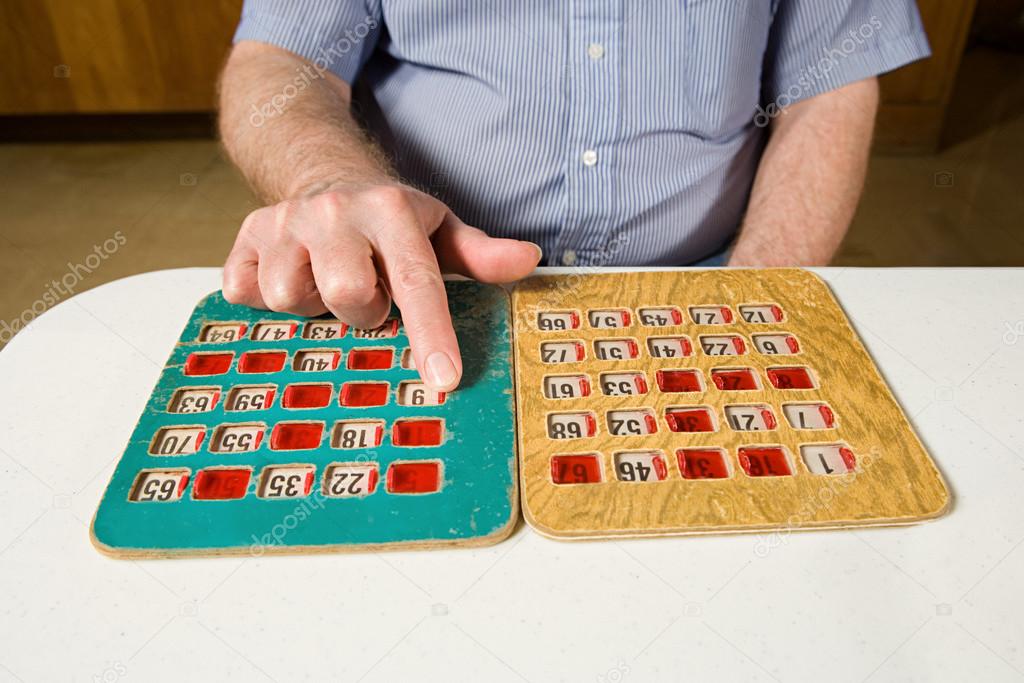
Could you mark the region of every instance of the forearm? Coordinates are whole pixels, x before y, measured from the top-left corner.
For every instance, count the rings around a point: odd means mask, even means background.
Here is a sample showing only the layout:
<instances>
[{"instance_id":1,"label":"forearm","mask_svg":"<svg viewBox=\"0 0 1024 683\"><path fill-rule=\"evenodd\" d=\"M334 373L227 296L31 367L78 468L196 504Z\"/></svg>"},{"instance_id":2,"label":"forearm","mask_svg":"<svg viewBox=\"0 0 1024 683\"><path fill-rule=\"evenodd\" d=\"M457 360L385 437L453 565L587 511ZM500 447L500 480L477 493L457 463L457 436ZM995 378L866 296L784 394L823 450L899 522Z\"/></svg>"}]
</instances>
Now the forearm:
<instances>
[{"instance_id":1,"label":"forearm","mask_svg":"<svg viewBox=\"0 0 1024 683\"><path fill-rule=\"evenodd\" d=\"M350 86L328 72L317 72L312 65L293 54L279 48L255 42L241 42L233 50L221 77L219 129L228 154L264 202L271 203L308 194L331 184L349 182L358 184L392 182L395 178L384 156L368 139L350 114Z\"/></svg>"},{"instance_id":2,"label":"forearm","mask_svg":"<svg viewBox=\"0 0 1024 683\"><path fill-rule=\"evenodd\" d=\"M854 83L837 90L792 105L773 121L771 134L756 176L746 216L729 264L735 266L826 265L835 254L852 220L863 187L878 101L877 80L872 78Z\"/></svg>"}]
</instances>

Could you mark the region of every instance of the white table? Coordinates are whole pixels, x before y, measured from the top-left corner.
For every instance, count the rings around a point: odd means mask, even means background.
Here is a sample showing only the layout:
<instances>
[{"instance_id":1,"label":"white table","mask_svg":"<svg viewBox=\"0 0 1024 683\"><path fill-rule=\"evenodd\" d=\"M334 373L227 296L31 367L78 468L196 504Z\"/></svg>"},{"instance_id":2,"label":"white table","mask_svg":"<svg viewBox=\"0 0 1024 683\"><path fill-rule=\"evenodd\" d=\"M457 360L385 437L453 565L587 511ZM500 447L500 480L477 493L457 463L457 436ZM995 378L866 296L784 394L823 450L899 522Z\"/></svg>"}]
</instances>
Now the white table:
<instances>
[{"instance_id":1,"label":"white table","mask_svg":"<svg viewBox=\"0 0 1024 683\"><path fill-rule=\"evenodd\" d=\"M235 675L241 679L448 680L830 680L1018 680L1024 676L1024 512L1024 400L1024 269L910 270L823 269L828 280L943 471L956 497L952 513L938 521L913 527L842 532L801 532L782 537L733 536L576 543L552 542L521 526L510 540L486 549L366 554L130 562L108 559L91 548L87 526L122 448L194 303L220 284L217 269L187 269L146 274L107 284L60 304L9 343L0 360L0 680L205 680Z\"/></svg>"}]
</instances>

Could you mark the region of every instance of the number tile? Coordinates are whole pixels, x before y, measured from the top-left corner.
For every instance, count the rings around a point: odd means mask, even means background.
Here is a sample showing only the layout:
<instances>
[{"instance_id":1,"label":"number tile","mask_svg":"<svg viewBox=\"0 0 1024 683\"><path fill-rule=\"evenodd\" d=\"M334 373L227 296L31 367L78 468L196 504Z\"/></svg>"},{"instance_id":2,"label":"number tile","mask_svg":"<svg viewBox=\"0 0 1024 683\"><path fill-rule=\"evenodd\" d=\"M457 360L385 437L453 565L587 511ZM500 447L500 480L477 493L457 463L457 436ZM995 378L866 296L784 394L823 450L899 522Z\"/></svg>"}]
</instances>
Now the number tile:
<instances>
[{"instance_id":1,"label":"number tile","mask_svg":"<svg viewBox=\"0 0 1024 683\"><path fill-rule=\"evenodd\" d=\"M592 438L597 432L597 423L596 416L591 412L576 412L574 413L552 413L547 416L547 431L549 438L556 439Z\"/></svg>"},{"instance_id":2,"label":"number tile","mask_svg":"<svg viewBox=\"0 0 1024 683\"><path fill-rule=\"evenodd\" d=\"M196 500L229 500L242 498L246 495L252 474L252 469L245 467L236 467L234 468L209 468L201 470L196 475L192 491L192 497Z\"/></svg>"},{"instance_id":3,"label":"number tile","mask_svg":"<svg viewBox=\"0 0 1024 683\"><path fill-rule=\"evenodd\" d=\"M190 472L187 468L175 469L147 470L140 471L133 485L129 497L130 502L173 502L181 499L190 479Z\"/></svg>"},{"instance_id":4,"label":"number tile","mask_svg":"<svg viewBox=\"0 0 1024 683\"><path fill-rule=\"evenodd\" d=\"M264 410L272 406L276 395L277 386L273 385L239 385L229 390L224 410L231 412L238 412Z\"/></svg>"},{"instance_id":5,"label":"number tile","mask_svg":"<svg viewBox=\"0 0 1024 683\"><path fill-rule=\"evenodd\" d=\"M608 425L609 434L616 436L637 436L653 434L657 432L657 422L654 412L648 408L609 411L606 417Z\"/></svg>"},{"instance_id":6,"label":"number tile","mask_svg":"<svg viewBox=\"0 0 1024 683\"><path fill-rule=\"evenodd\" d=\"M550 464L551 475L553 483L561 485L574 484L600 483L602 479L599 454L594 454L579 454L557 455L552 456Z\"/></svg>"},{"instance_id":7,"label":"number tile","mask_svg":"<svg viewBox=\"0 0 1024 683\"><path fill-rule=\"evenodd\" d=\"M785 448L780 446L748 446L739 448L738 459L741 467L746 474L752 477L792 476L792 470L789 457Z\"/></svg>"},{"instance_id":8,"label":"number tile","mask_svg":"<svg viewBox=\"0 0 1024 683\"><path fill-rule=\"evenodd\" d=\"M668 393L685 393L700 392L704 391L704 385L699 371L695 370L658 370L656 373L656 381L661 392Z\"/></svg>"},{"instance_id":9,"label":"number tile","mask_svg":"<svg viewBox=\"0 0 1024 683\"><path fill-rule=\"evenodd\" d=\"M333 463L327 467L324 475L322 491L325 496L335 498L360 498L370 495L376 491L379 477L379 471L377 463Z\"/></svg>"},{"instance_id":10,"label":"number tile","mask_svg":"<svg viewBox=\"0 0 1024 683\"><path fill-rule=\"evenodd\" d=\"M224 374L229 371L235 354L231 352L215 353L194 352L187 357L183 373L188 376L200 376Z\"/></svg>"},{"instance_id":11,"label":"number tile","mask_svg":"<svg viewBox=\"0 0 1024 683\"><path fill-rule=\"evenodd\" d=\"M841 475L856 471L856 459L852 450L844 443L832 443L830 444L820 444L800 445L800 451L801 457L812 474L821 475Z\"/></svg>"},{"instance_id":12,"label":"number tile","mask_svg":"<svg viewBox=\"0 0 1024 683\"><path fill-rule=\"evenodd\" d=\"M350 407L362 407L381 406L387 404L390 385L386 382L346 382L339 393L339 402L341 406Z\"/></svg>"},{"instance_id":13,"label":"number tile","mask_svg":"<svg viewBox=\"0 0 1024 683\"><path fill-rule=\"evenodd\" d=\"M349 327L344 323L336 320L314 320L306 323L303 329L302 338L314 340L334 340L344 337Z\"/></svg>"},{"instance_id":14,"label":"number tile","mask_svg":"<svg viewBox=\"0 0 1024 683\"><path fill-rule=\"evenodd\" d=\"M219 403L221 392L220 387L188 387L176 390L168 406L168 412L182 414L208 412L214 409Z\"/></svg>"},{"instance_id":15,"label":"number tile","mask_svg":"<svg viewBox=\"0 0 1024 683\"><path fill-rule=\"evenodd\" d=\"M435 493L441 489L442 477L442 464L438 461L417 461L415 462L394 462L388 467L386 475L386 489L388 493L399 494L422 494Z\"/></svg>"},{"instance_id":16,"label":"number tile","mask_svg":"<svg viewBox=\"0 0 1024 683\"><path fill-rule=\"evenodd\" d=\"M188 455L198 452L204 440L206 429L203 425L193 425L189 426L180 426L162 427L155 434L148 452L152 455L171 456Z\"/></svg>"},{"instance_id":17,"label":"number tile","mask_svg":"<svg viewBox=\"0 0 1024 683\"><path fill-rule=\"evenodd\" d=\"M805 367L771 367L766 369L766 373L770 382L776 389L789 390L793 390L812 389L816 388L816 383L809 369Z\"/></svg>"},{"instance_id":18,"label":"number tile","mask_svg":"<svg viewBox=\"0 0 1024 683\"><path fill-rule=\"evenodd\" d=\"M331 447L339 449L350 449L371 448L380 446L383 440L384 426L384 420L346 420L335 423L332 433Z\"/></svg>"},{"instance_id":19,"label":"number tile","mask_svg":"<svg viewBox=\"0 0 1024 683\"><path fill-rule=\"evenodd\" d=\"M761 388L755 372L749 368L720 368L711 370L711 374L712 380L718 389L724 391L748 391L757 390Z\"/></svg>"},{"instance_id":20,"label":"number tile","mask_svg":"<svg viewBox=\"0 0 1024 683\"><path fill-rule=\"evenodd\" d=\"M309 349L296 351L292 366L293 370L299 372L324 372L336 370L340 363L341 355L341 351L337 349Z\"/></svg>"},{"instance_id":21,"label":"number tile","mask_svg":"<svg viewBox=\"0 0 1024 683\"><path fill-rule=\"evenodd\" d=\"M715 432L717 428L713 413L708 407L700 406L696 407L671 407L666 409L665 416L669 429L673 432L693 433L698 432Z\"/></svg>"},{"instance_id":22,"label":"number tile","mask_svg":"<svg viewBox=\"0 0 1024 683\"><path fill-rule=\"evenodd\" d=\"M781 307L775 304L763 304L751 305L739 305L740 314L745 322L758 324L763 323L782 322L784 318L783 311Z\"/></svg>"},{"instance_id":23,"label":"number tile","mask_svg":"<svg viewBox=\"0 0 1024 683\"><path fill-rule=\"evenodd\" d=\"M251 452L258 450L261 446L266 427L265 423L247 423L243 424L226 424L216 427L209 450L214 453L228 453Z\"/></svg>"},{"instance_id":24,"label":"number tile","mask_svg":"<svg viewBox=\"0 0 1024 683\"><path fill-rule=\"evenodd\" d=\"M603 394L610 396L634 395L647 394L648 388L646 378L642 372L628 372L626 373L603 373L600 377L600 384Z\"/></svg>"},{"instance_id":25,"label":"number tile","mask_svg":"<svg viewBox=\"0 0 1024 683\"><path fill-rule=\"evenodd\" d=\"M581 341L560 341L558 342L542 342L540 348L541 360L545 363L551 364L582 361L585 357L585 348Z\"/></svg>"},{"instance_id":26,"label":"number tile","mask_svg":"<svg viewBox=\"0 0 1024 683\"><path fill-rule=\"evenodd\" d=\"M425 447L441 445L444 433L444 424L442 419L401 419L394 422L392 433L392 445L403 447Z\"/></svg>"},{"instance_id":27,"label":"number tile","mask_svg":"<svg viewBox=\"0 0 1024 683\"><path fill-rule=\"evenodd\" d=\"M254 325L250 338L252 341L280 341L290 339L294 337L298 327L298 323L294 321L264 321Z\"/></svg>"},{"instance_id":28,"label":"number tile","mask_svg":"<svg viewBox=\"0 0 1024 683\"><path fill-rule=\"evenodd\" d=\"M346 367L351 370L386 370L392 367L394 354L394 350L390 348L360 348L349 351Z\"/></svg>"},{"instance_id":29,"label":"number tile","mask_svg":"<svg viewBox=\"0 0 1024 683\"><path fill-rule=\"evenodd\" d=\"M283 369L287 359L287 352L283 351L248 351L243 353L239 361L238 368L238 372L247 374L260 373L272 373L281 371Z\"/></svg>"},{"instance_id":30,"label":"number tile","mask_svg":"<svg viewBox=\"0 0 1024 683\"><path fill-rule=\"evenodd\" d=\"M435 406L444 404L447 396L446 392L434 390L421 381L404 381L399 384L397 395L399 405L408 406Z\"/></svg>"},{"instance_id":31,"label":"number tile","mask_svg":"<svg viewBox=\"0 0 1024 683\"><path fill-rule=\"evenodd\" d=\"M625 309L606 309L604 310L592 310L588 312L588 320L591 327L598 329L623 328L628 327L633 323L630 312Z\"/></svg>"},{"instance_id":32,"label":"number tile","mask_svg":"<svg viewBox=\"0 0 1024 683\"><path fill-rule=\"evenodd\" d=\"M321 422L280 422L275 424L271 433L270 446L271 450L304 450L318 448L321 442L325 424Z\"/></svg>"},{"instance_id":33,"label":"number tile","mask_svg":"<svg viewBox=\"0 0 1024 683\"><path fill-rule=\"evenodd\" d=\"M619 339L600 339L593 342L596 358L600 360L620 360L635 359L639 357L639 346L636 340L627 338Z\"/></svg>"},{"instance_id":34,"label":"number tile","mask_svg":"<svg viewBox=\"0 0 1024 683\"><path fill-rule=\"evenodd\" d=\"M680 358L692 356L693 351L692 343L688 337L682 336L674 337L649 337L647 340L648 351L653 358Z\"/></svg>"},{"instance_id":35,"label":"number tile","mask_svg":"<svg viewBox=\"0 0 1024 683\"><path fill-rule=\"evenodd\" d=\"M667 468L665 460L661 452L656 450L646 450L642 451L628 451L618 452L613 455L616 476L619 481L640 483L654 481L664 481L667 477Z\"/></svg>"},{"instance_id":36,"label":"number tile","mask_svg":"<svg viewBox=\"0 0 1024 683\"><path fill-rule=\"evenodd\" d=\"M677 462L681 474L684 479L725 479L730 477L730 471L725 451L720 448L681 448L676 451Z\"/></svg>"},{"instance_id":37,"label":"number tile","mask_svg":"<svg viewBox=\"0 0 1024 683\"><path fill-rule=\"evenodd\" d=\"M262 472L257 490L257 496L261 498L274 499L291 499L307 497L310 493L315 479L315 466L310 464L297 465L267 466Z\"/></svg>"},{"instance_id":38,"label":"number tile","mask_svg":"<svg viewBox=\"0 0 1024 683\"><path fill-rule=\"evenodd\" d=\"M199 341L209 343L224 343L236 341L243 338L248 328L246 323L210 323L203 326L199 336Z\"/></svg>"},{"instance_id":39,"label":"number tile","mask_svg":"<svg viewBox=\"0 0 1024 683\"><path fill-rule=\"evenodd\" d=\"M331 402L333 388L331 384L292 384L285 387L282 397L282 407L290 409L306 409L327 407Z\"/></svg>"},{"instance_id":40,"label":"number tile","mask_svg":"<svg viewBox=\"0 0 1024 683\"><path fill-rule=\"evenodd\" d=\"M540 331L554 331L576 329L580 329L580 316L578 312L574 311L548 311L537 313L537 326Z\"/></svg>"}]
</instances>

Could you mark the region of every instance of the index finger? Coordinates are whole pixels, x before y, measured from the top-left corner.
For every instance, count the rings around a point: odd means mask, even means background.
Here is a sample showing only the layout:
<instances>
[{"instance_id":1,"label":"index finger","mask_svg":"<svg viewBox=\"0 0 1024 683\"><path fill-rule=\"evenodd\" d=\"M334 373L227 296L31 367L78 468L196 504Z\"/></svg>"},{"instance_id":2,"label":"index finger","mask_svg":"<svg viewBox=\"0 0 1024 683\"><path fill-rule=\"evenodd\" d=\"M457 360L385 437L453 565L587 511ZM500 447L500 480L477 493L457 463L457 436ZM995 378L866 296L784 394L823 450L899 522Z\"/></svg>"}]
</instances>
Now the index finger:
<instances>
[{"instance_id":1,"label":"index finger","mask_svg":"<svg viewBox=\"0 0 1024 683\"><path fill-rule=\"evenodd\" d=\"M378 246L381 263L395 302L400 310L417 368L426 384L439 391L450 391L458 385L462 372L461 356L449 312L445 287L431 243L422 231L410 230L398 235L386 235Z\"/></svg>"}]
</instances>

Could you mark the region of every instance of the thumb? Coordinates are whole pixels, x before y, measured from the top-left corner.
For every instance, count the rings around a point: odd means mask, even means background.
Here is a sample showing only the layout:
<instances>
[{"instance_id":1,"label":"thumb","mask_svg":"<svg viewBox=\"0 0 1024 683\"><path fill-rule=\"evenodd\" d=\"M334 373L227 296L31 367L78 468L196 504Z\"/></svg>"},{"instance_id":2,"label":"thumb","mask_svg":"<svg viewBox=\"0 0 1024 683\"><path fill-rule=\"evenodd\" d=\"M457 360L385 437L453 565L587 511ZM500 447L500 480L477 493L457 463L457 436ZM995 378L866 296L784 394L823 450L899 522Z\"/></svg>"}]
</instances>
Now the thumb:
<instances>
[{"instance_id":1,"label":"thumb","mask_svg":"<svg viewBox=\"0 0 1024 683\"><path fill-rule=\"evenodd\" d=\"M542 252L538 245L527 241L491 237L481 230L467 225L449 212L441 225L432 237L439 264L443 271L458 273L482 282L493 283L513 282L529 275L541 260Z\"/></svg>"}]
</instances>

